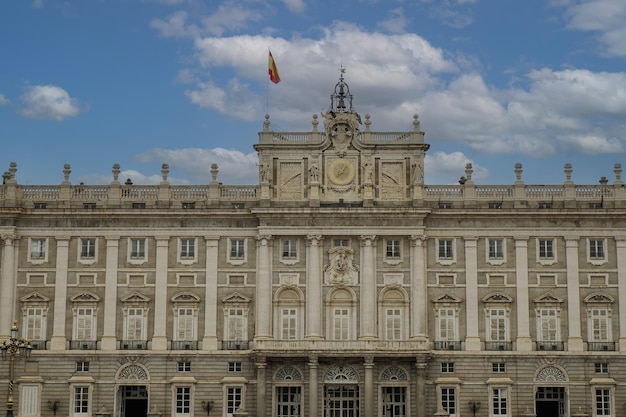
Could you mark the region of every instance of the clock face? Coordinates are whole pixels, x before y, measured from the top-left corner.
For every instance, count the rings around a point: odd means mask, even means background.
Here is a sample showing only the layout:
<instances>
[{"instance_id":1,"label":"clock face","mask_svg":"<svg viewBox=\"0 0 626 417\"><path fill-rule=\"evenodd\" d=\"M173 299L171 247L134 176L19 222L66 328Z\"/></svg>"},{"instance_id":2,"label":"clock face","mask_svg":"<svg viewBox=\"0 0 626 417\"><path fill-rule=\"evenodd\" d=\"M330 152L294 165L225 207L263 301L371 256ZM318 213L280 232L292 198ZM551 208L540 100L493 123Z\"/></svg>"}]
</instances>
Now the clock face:
<instances>
[{"instance_id":1,"label":"clock face","mask_svg":"<svg viewBox=\"0 0 626 417\"><path fill-rule=\"evenodd\" d=\"M350 161L343 158L339 158L334 160L329 164L328 169L328 176L331 182L338 185L344 185L348 184L354 180L355 174L355 169L354 164Z\"/></svg>"}]
</instances>

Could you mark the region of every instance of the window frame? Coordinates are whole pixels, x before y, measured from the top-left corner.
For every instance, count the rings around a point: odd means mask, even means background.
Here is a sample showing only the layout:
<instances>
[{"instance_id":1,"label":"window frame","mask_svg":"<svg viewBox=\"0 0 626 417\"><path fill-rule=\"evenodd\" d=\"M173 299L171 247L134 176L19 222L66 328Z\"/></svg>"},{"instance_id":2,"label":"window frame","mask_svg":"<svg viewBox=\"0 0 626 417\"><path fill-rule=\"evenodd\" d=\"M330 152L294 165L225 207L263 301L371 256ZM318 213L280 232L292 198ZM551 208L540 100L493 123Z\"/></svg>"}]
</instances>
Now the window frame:
<instances>
[{"instance_id":1,"label":"window frame","mask_svg":"<svg viewBox=\"0 0 626 417\"><path fill-rule=\"evenodd\" d=\"M545 265L550 265L554 264L558 262L557 255L557 241L555 238L538 237L536 240L536 260L538 264Z\"/></svg>"},{"instance_id":2,"label":"window frame","mask_svg":"<svg viewBox=\"0 0 626 417\"><path fill-rule=\"evenodd\" d=\"M194 401L194 386L185 384L186 385L172 385L172 412L175 417L190 417L193 415Z\"/></svg>"},{"instance_id":3,"label":"window frame","mask_svg":"<svg viewBox=\"0 0 626 417\"><path fill-rule=\"evenodd\" d=\"M507 259L506 242L506 238L485 238L486 252L486 262L491 265L502 265L506 263Z\"/></svg>"},{"instance_id":4,"label":"window frame","mask_svg":"<svg viewBox=\"0 0 626 417\"><path fill-rule=\"evenodd\" d=\"M245 384L225 384L223 392L223 415L227 415L232 414L240 408L245 408L245 398L246 388ZM237 401L236 395L240 399ZM231 394L233 397L231 400Z\"/></svg>"},{"instance_id":5,"label":"window frame","mask_svg":"<svg viewBox=\"0 0 626 417\"><path fill-rule=\"evenodd\" d=\"M43 264L48 262L49 251L50 247L48 238L38 238L34 237L29 239L28 248L28 262L32 264ZM37 243L37 252L34 251L34 247Z\"/></svg>"},{"instance_id":6,"label":"window frame","mask_svg":"<svg viewBox=\"0 0 626 417\"><path fill-rule=\"evenodd\" d=\"M281 240L280 257L280 263L287 265L292 265L296 264L299 260L299 249L300 247L299 240L294 238L285 238Z\"/></svg>"},{"instance_id":7,"label":"window frame","mask_svg":"<svg viewBox=\"0 0 626 417\"><path fill-rule=\"evenodd\" d=\"M490 417L508 417L510 414L510 406L509 393L510 389L506 386L490 386L489 393L489 412ZM497 409L496 406L496 400L497 402ZM504 414L502 412L504 408Z\"/></svg>"},{"instance_id":8,"label":"window frame","mask_svg":"<svg viewBox=\"0 0 626 417\"><path fill-rule=\"evenodd\" d=\"M436 260L438 264L445 265L451 265L456 263L456 258L457 254L456 247L456 238L437 238L435 248L436 256Z\"/></svg>"},{"instance_id":9,"label":"window frame","mask_svg":"<svg viewBox=\"0 0 626 417\"><path fill-rule=\"evenodd\" d=\"M248 250L247 245L248 243L247 238L233 237L229 237L227 240L227 263L234 265L244 265L247 261Z\"/></svg>"},{"instance_id":10,"label":"window frame","mask_svg":"<svg viewBox=\"0 0 626 417\"><path fill-rule=\"evenodd\" d=\"M190 265L196 263L198 259L198 254L199 250L198 243L198 239L193 237L179 237L178 240L178 245L177 255L179 263L185 265Z\"/></svg>"},{"instance_id":11,"label":"window frame","mask_svg":"<svg viewBox=\"0 0 626 417\"><path fill-rule=\"evenodd\" d=\"M395 265L400 264L403 260L403 243L402 239L384 239L384 262L388 264Z\"/></svg>"},{"instance_id":12,"label":"window frame","mask_svg":"<svg viewBox=\"0 0 626 417\"><path fill-rule=\"evenodd\" d=\"M91 399L92 395L92 387L89 383L88 385L82 384L71 384L71 391L72 395L71 399L70 416L75 417L86 417L91 415L92 401ZM77 410L78 407L81 410Z\"/></svg>"},{"instance_id":13,"label":"window frame","mask_svg":"<svg viewBox=\"0 0 626 417\"><path fill-rule=\"evenodd\" d=\"M145 264L148 260L148 248L149 242L147 238L143 237L128 237L128 245L127 258L129 263L137 265ZM137 245L143 247L136 247Z\"/></svg>"},{"instance_id":14,"label":"window frame","mask_svg":"<svg viewBox=\"0 0 626 417\"><path fill-rule=\"evenodd\" d=\"M607 242L607 238L587 238L587 262L593 265L599 266L608 263Z\"/></svg>"},{"instance_id":15,"label":"window frame","mask_svg":"<svg viewBox=\"0 0 626 417\"><path fill-rule=\"evenodd\" d=\"M455 417L458 415L459 395L459 385L445 385L438 385L437 388L439 401L438 404L447 412L450 417ZM452 407L453 412L449 411ZM449 398L452 396L452 399Z\"/></svg>"},{"instance_id":16,"label":"window frame","mask_svg":"<svg viewBox=\"0 0 626 417\"><path fill-rule=\"evenodd\" d=\"M78 251L77 258L79 263L83 264L88 265L96 263L98 256L98 238L79 238L78 247Z\"/></svg>"},{"instance_id":17,"label":"window frame","mask_svg":"<svg viewBox=\"0 0 626 417\"><path fill-rule=\"evenodd\" d=\"M615 389L613 386L595 385L592 388L592 397L593 417L608 417L614 416L613 410L615 410ZM599 394L600 390L602 393L602 404L599 403Z\"/></svg>"}]
</instances>

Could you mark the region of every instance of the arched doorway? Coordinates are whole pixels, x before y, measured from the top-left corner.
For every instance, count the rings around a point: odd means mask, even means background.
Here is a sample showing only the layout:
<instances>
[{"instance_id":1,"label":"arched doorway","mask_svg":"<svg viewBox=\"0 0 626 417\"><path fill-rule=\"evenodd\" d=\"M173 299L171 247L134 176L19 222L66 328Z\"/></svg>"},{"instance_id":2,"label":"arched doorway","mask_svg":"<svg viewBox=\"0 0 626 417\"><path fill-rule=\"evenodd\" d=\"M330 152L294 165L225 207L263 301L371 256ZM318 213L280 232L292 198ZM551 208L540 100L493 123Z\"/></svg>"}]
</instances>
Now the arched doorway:
<instances>
[{"instance_id":1,"label":"arched doorway","mask_svg":"<svg viewBox=\"0 0 626 417\"><path fill-rule=\"evenodd\" d=\"M343 417L347 416L354 417L359 417L359 395L358 374L351 366L346 366L334 365L329 368L325 375L324 382L324 417Z\"/></svg>"},{"instance_id":2,"label":"arched doorway","mask_svg":"<svg viewBox=\"0 0 626 417\"><path fill-rule=\"evenodd\" d=\"M540 369L535 376L535 411L536 417L564 417L568 415L568 405L567 388L568 378L566 372L561 368L555 365L548 365Z\"/></svg>"},{"instance_id":3,"label":"arched doorway","mask_svg":"<svg viewBox=\"0 0 626 417\"><path fill-rule=\"evenodd\" d=\"M116 378L116 417L147 417L148 407L148 390L149 378L147 370L141 365L135 363L131 363L123 366L119 369Z\"/></svg>"}]
</instances>

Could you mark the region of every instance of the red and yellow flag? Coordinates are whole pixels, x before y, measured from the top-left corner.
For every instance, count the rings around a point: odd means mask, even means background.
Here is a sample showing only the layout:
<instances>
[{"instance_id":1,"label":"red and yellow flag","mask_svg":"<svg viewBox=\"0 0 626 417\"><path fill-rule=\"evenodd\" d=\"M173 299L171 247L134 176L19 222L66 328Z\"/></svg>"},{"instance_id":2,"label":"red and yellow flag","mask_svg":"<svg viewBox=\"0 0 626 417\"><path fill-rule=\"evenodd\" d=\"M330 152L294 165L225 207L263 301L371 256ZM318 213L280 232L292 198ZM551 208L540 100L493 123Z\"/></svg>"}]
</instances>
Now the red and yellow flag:
<instances>
[{"instance_id":1,"label":"red and yellow flag","mask_svg":"<svg viewBox=\"0 0 626 417\"><path fill-rule=\"evenodd\" d=\"M280 77L278 73L277 67L272 55L271 51L269 52L268 63L268 69L269 77L272 82L276 84L280 82Z\"/></svg>"}]
</instances>

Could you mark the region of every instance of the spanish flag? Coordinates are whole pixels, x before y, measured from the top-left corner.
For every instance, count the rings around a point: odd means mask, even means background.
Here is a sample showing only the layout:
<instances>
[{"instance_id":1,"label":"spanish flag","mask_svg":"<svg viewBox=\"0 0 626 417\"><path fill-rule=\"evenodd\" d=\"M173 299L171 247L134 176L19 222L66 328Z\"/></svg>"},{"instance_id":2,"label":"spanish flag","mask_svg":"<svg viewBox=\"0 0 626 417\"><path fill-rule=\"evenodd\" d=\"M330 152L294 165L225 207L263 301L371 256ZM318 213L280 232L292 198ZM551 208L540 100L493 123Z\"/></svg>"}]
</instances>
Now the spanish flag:
<instances>
[{"instance_id":1,"label":"spanish flag","mask_svg":"<svg viewBox=\"0 0 626 417\"><path fill-rule=\"evenodd\" d=\"M268 63L268 69L269 77L272 82L276 84L280 82L280 77L278 73L277 67L272 55L271 51L269 52Z\"/></svg>"}]
</instances>

